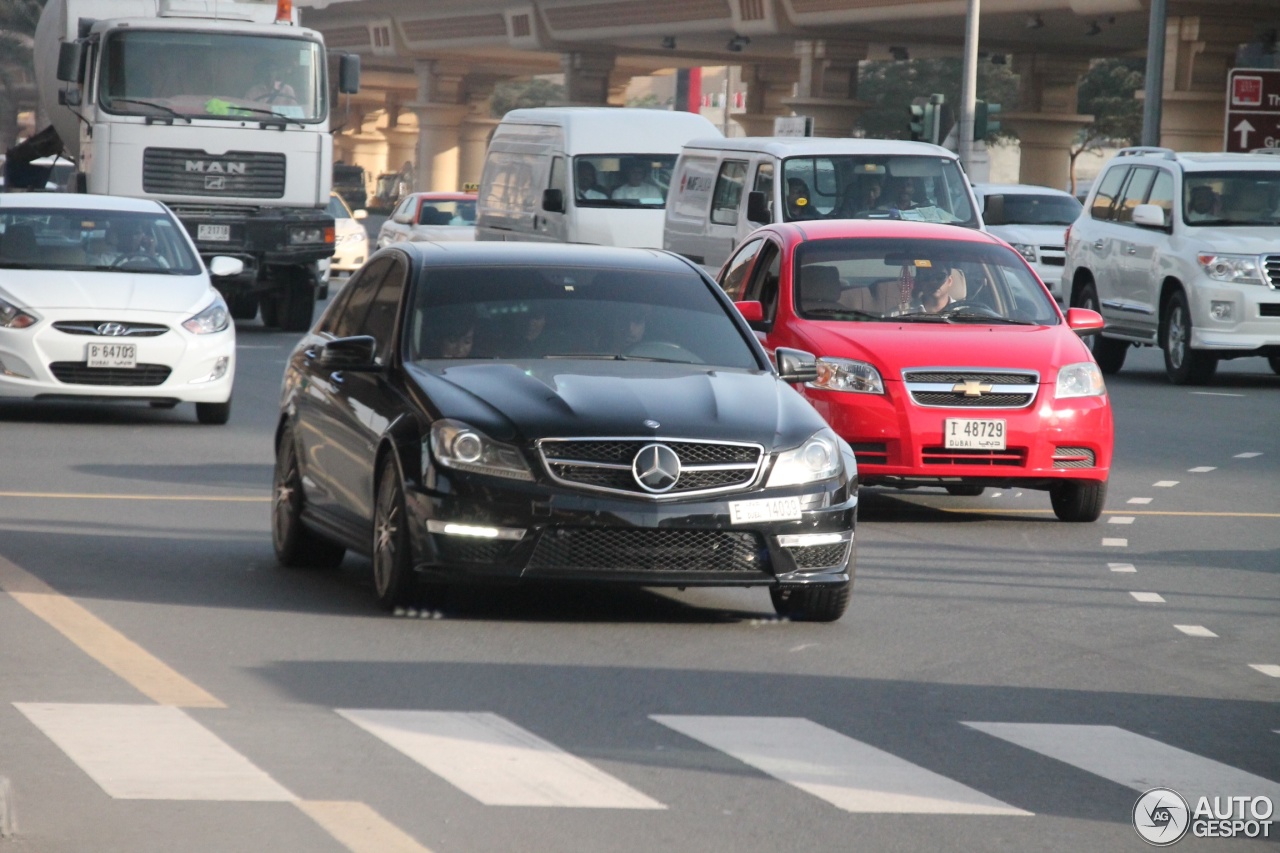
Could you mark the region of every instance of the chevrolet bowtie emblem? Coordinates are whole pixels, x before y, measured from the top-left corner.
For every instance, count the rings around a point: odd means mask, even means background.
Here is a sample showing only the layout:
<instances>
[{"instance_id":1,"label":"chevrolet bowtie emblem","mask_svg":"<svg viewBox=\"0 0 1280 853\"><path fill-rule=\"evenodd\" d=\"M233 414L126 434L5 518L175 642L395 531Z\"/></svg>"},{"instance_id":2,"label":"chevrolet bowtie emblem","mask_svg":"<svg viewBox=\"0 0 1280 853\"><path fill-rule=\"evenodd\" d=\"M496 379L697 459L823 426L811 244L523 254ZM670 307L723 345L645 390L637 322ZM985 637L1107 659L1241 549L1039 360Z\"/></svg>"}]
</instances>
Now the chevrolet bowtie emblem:
<instances>
[{"instance_id":1,"label":"chevrolet bowtie emblem","mask_svg":"<svg viewBox=\"0 0 1280 853\"><path fill-rule=\"evenodd\" d=\"M979 397L985 394L991 393L993 389L992 385L983 383L976 380L970 380L960 383L958 383L953 387L952 392L967 397Z\"/></svg>"}]
</instances>

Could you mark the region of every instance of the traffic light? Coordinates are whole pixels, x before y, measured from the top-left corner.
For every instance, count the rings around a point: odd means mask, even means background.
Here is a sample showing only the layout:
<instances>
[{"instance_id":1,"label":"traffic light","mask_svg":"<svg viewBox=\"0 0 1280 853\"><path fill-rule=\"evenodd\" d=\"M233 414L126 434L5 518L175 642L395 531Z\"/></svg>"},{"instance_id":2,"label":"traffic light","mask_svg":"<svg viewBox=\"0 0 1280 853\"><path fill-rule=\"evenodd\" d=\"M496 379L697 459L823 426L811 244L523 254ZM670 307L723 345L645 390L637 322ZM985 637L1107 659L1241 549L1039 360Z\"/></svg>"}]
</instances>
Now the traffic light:
<instances>
[{"instance_id":1,"label":"traffic light","mask_svg":"<svg viewBox=\"0 0 1280 853\"><path fill-rule=\"evenodd\" d=\"M916 97L909 108L910 112L910 139L914 141L924 141L927 135L926 126L926 107L928 103L928 98Z\"/></svg>"},{"instance_id":2,"label":"traffic light","mask_svg":"<svg viewBox=\"0 0 1280 853\"><path fill-rule=\"evenodd\" d=\"M920 97L914 98L910 107L910 138L914 141L923 141L938 144L941 139L941 128L943 116L944 96L935 94L929 97Z\"/></svg>"},{"instance_id":3,"label":"traffic light","mask_svg":"<svg viewBox=\"0 0 1280 853\"><path fill-rule=\"evenodd\" d=\"M973 138L976 142L1000 131L1000 125L998 115L1001 110L1001 105L978 100L975 105L975 112Z\"/></svg>"}]
</instances>

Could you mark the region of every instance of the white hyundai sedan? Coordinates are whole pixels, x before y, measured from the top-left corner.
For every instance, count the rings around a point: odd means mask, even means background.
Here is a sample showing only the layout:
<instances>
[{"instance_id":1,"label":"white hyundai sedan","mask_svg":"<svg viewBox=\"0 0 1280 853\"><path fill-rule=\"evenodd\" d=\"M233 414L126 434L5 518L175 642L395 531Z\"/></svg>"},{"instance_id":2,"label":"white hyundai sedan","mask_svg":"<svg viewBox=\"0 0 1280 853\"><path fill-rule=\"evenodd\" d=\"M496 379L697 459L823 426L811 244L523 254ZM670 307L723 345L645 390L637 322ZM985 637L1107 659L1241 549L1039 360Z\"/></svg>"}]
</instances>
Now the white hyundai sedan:
<instances>
[{"instance_id":1,"label":"white hyundai sedan","mask_svg":"<svg viewBox=\"0 0 1280 853\"><path fill-rule=\"evenodd\" d=\"M53 400L100 399L143 401L162 409L193 401L200 423L223 424L229 420L235 365L235 330L228 310L183 226L164 205L153 201L81 194L14 193L0 195L0 397ZM244 268L240 260L219 256L211 261L213 275L237 275Z\"/></svg>"}]
</instances>

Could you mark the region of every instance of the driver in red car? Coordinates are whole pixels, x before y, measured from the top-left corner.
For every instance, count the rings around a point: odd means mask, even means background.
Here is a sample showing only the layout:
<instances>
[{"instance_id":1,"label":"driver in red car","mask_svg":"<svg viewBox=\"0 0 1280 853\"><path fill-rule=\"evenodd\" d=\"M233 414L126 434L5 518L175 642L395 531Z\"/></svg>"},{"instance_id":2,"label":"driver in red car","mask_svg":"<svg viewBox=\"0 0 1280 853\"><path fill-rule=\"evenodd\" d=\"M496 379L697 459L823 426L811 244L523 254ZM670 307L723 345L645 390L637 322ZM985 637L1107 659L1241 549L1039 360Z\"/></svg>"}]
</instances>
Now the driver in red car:
<instances>
[{"instance_id":1,"label":"driver in red car","mask_svg":"<svg viewBox=\"0 0 1280 853\"><path fill-rule=\"evenodd\" d=\"M938 313L954 302L951 293L954 275L948 262L938 261L918 260L915 265L914 281L909 311L915 312L922 311L930 313Z\"/></svg>"}]
</instances>

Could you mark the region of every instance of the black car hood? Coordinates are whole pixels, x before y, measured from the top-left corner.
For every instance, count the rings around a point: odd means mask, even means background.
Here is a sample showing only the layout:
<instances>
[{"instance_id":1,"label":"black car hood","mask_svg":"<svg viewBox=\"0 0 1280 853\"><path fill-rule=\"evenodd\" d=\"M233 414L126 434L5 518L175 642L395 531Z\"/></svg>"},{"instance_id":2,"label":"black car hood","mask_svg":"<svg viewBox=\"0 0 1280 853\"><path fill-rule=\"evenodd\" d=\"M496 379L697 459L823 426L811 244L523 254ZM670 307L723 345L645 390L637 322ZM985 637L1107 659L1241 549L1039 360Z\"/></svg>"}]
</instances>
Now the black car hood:
<instances>
[{"instance_id":1,"label":"black car hood","mask_svg":"<svg viewBox=\"0 0 1280 853\"><path fill-rule=\"evenodd\" d=\"M794 447L826 424L796 391L771 373L649 362L539 360L524 362L415 363L405 369L425 393L430 416L460 419L501 441L528 442L547 437L585 436L693 438L757 442L772 450Z\"/></svg>"}]
</instances>

